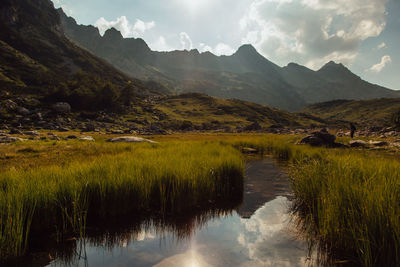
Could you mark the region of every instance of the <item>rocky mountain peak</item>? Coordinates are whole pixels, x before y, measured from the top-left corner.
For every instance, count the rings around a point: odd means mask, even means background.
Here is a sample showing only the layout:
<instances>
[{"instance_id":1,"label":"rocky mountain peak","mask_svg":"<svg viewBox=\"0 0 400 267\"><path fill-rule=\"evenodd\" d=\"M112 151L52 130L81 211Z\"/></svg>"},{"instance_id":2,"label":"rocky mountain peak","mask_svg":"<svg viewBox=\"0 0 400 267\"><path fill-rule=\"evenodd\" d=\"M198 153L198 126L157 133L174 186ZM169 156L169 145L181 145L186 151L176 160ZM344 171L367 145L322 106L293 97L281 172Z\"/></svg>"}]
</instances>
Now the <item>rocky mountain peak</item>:
<instances>
[{"instance_id":1,"label":"rocky mountain peak","mask_svg":"<svg viewBox=\"0 0 400 267\"><path fill-rule=\"evenodd\" d=\"M239 47L239 48L235 54L236 55L249 56L256 55L260 55L254 47L250 44L246 44Z\"/></svg>"},{"instance_id":2,"label":"rocky mountain peak","mask_svg":"<svg viewBox=\"0 0 400 267\"><path fill-rule=\"evenodd\" d=\"M121 32L114 28L111 28L105 31L103 38L108 39L112 41L118 41L124 38L123 37L121 33Z\"/></svg>"}]
</instances>

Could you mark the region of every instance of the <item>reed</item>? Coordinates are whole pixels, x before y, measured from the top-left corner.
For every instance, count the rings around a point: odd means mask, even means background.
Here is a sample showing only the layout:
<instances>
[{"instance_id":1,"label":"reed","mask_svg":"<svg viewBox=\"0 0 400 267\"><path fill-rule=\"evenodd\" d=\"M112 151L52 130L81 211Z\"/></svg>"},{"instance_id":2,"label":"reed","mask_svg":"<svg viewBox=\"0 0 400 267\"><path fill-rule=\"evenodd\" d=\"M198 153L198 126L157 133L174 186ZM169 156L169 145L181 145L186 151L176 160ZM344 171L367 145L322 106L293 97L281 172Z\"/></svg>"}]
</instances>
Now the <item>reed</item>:
<instances>
[{"instance_id":1,"label":"reed","mask_svg":"<svg viewBox=\"0 0 400 267\"><path fill-rule=\"evenodd\" d=\"M64 233L71 231L84 235L86 224L104 218L135 213L146 213L159 214L178 213L220 198L225 198L233 192L242 192L243 162L241 154L230 146L212 142L170 142L157 144L142 144L130 145L126 151L112 155L101 155L89 162L74 162L65 166L51 166L24 170L18 169L2 172L0 180L0 259L23 255L26 250L29 238L45 233Z\"/></svg>"}]
</instances>

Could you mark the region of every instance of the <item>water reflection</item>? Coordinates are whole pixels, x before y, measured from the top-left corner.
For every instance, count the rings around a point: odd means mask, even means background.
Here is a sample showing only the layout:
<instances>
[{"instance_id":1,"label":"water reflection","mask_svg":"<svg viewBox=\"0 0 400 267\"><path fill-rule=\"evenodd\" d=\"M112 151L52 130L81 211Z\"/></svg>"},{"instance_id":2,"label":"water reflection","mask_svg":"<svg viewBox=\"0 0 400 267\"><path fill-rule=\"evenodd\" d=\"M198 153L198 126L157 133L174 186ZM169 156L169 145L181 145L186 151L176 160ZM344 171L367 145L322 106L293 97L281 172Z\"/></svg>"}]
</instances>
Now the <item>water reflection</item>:
<instances>
[{"instance_id":1,"label":"water reflection","mask_svg":"<svg viewBox=\"0 0 400 267\"><path fill-rule=\"evenodd\" d=\"M233 197L227 203L212 203L212 206L205 209L197 209L183 215L164 218L145 218L133 221L126 220L108 223L94 229L89 229L87 239L71 242L74 247L67 250L57 250L53 252L57 259L48 266L200 266L306 266L307 247L305 243L296 240L289 230L290 216L287 212L290 204L288 197L290 193L287 176L283 174L271 159L266 159L247 163L243 202L240 196Z\"/></svg>"}]
</instances>

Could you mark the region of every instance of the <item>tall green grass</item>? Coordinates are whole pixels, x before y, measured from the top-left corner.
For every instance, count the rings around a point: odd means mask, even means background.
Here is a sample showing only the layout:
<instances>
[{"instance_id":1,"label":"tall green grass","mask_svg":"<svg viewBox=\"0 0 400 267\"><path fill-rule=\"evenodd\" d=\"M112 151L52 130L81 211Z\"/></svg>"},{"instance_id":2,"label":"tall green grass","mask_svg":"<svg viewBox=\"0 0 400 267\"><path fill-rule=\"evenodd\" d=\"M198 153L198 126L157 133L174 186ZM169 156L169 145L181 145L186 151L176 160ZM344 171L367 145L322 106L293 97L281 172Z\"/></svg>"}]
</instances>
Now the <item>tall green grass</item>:
<instances>
[{"instance_id":1,"label":"tall green grass","mask_svg":"<svg viewBox=\"0 0 400 267\"><path fill-rule=\"evenodd\" d=\"M293 207L293 213L297 216L300 229L308 240L312 250L317 246L320 256L320 260L328 264L346 263L350 266L398 266L400 262L400 163L398 159L383 152L359 150L317 148L295 145L299 137L289 136L267 136L253 143L250 139L232 141L235 146L241 147L246 146L252 147L273 155L290 163L288 167L291 175L291 184L294 192Z\"/></svg>"},{"instance_id":2,"label":"tall green grass","mask_svg":"<svg viewBox=\"0 0 400 267\"><path fill-rule=\"evenodd\" d=\"M328 253L328 259L341 260L365 266L397 266L400 261L400 161L383 158L376 158L372 156L351 153L347 155L332 153L327 153L323 159L311 161L296 168L293 172L294 179L292 183L295 196L295 209L303 219L301 224L310 241L318 242L320 251Z\"/></svg>"},{"instance_id":3,"label":"tall green grass","mask_svg":"<svg viewBox=\"0 0 400 267\"><path fill-rule=\"evenodd\" d=\"M242 193L243 162L241 154L231 146L213 142L170 142L166 143L130 145L126 152L115 155L101 155L93 161L81 163L75 162L63 167L53 166L3 172L0 179L0 259L23 255L31 237L47 233L64 233L71 231L85 235L86 224L106 218L135 213L148 213L160 215L183 212L206 203L224 198L238 192Z\"/></svg>"}]
</instances>

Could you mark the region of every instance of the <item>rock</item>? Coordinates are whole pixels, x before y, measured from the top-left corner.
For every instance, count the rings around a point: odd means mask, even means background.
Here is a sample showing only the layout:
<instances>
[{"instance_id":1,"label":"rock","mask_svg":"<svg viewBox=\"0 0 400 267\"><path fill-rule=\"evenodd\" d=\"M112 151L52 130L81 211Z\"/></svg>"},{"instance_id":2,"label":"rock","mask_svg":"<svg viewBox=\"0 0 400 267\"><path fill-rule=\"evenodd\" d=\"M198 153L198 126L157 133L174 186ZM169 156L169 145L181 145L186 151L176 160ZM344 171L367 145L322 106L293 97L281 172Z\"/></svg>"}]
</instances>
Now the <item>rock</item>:
<instances>
[{"instance_id":1,"label":"rock","mask_svg":"<svg viewBox=\"0 0 400 267\"><path fill-rule=\"evenodd\" d=\"M157 142L142 138L138 137L130 136L123 136L125 137L121 137L113 138L106 141L109 142L144 142L153 143L157 143Z\"/></svg>"},{"instance_id":2,"label":"rock","mask_svg":"<svg viewBox=\"0 0 400 267\"><path fill-rule=\"evenodd\" d=\"M4 136L0 136L0 143L9 143L21 141L26 141L26 139L23 139L18 137Z\"/></svg>"},{"instance_id":3,"label":"rock","mask_svg":"<svg viewBox=\"0 0 400 267\"><path fill-rule=\"evenodd\" d=\"M96 129L95 125L91 123L88 123L86 124L84 129L82 129L82 131L87 132L92 132L96 131Z\"/></svg>"},{"instance_id":4,"label":"rock","mask_svg":"<svg viewBox=\"0 0 400 267\"><path fill-rule=\"evenodd\" d=\"M38 112L37 114L36 112L36 117L38 121L42 121L43 120L43 116L42 113Z\"/></svg>"},{"instance_id":5,"label":"rock","mask_svg":"<svg viewBox=\"0 0 400 267\"><path fill-rule=\"evenodd\" d=\"M370 144L374 146L381 147L381 146L385 146L389 145L389 143L385 141L376 141L370 140L369 143Z\"/></svg>"},{"instance_id":6,"label":"rock","mask_svg":"<svg viewBox=\"0 0 400 267\"><path fill-rule=\"evenodd\" d=\"M51 136L50 140L59 141L62 139L60 138L59 137L54 135L55 136Z\"/></svg>"},{"instance_id":7,"label":"rock","mask_svg":"<svg viewBox=\"0 0 400 267\"><path fill-rule=\"evenodd\" d=\"M249 154L257 154L258 152L258 150L253 148L245 147L243 148L242 149L242 153Z\"/></svg>"},{"instance_id":8,"label":"rock","mask_svg":"<svg viewBox=\"0 0 400 267\"><path fill-rule=\"evenodd\" d=\"M69 103L63 102L59 102L57 103L52 106L55 112L56 111L58 113L64 114L72 112L71 111L71 107Z\"/></svg>"},{"instance_id":9,"label":"rock","mask_svg":"<svg viewBox=\"0 0 400 267\"><path fill-rule=\"evenodd\" d=\"M77 139L79 138L75 135L70 135L66 138L69 139Z\"/></svg>"},{"instance_id":10,"label":"rock","mask_svg":"<svg viewBox=\"0 0 400 267\"><path fill-rule=\"evenodd\" d=\"M70 131L70 129L66 127L59 127L57 130L61 132L66 132Z\"/></svg>"},{"instance_id":11,"label":"rock","mask_svg":"<svg viewBox=\"0 0 400 267\"><path fill-rule=\"evenodd\" d=\"M5 101L4 104L5 108L8 110L13 111L17 109L18 107L18 106L15 102L10 99L9 99Z\"/></svg>"},{"instance_id":12,"label":"rock","mask_svg":"<svg viewBox=\"0 0 400 267\"><path fill-rule=\"evenodd\" d=\"M30 114L30 111L27 109L23 107L18 107L17 112L21 115L26 116Z\"/></svg>"},{"instance_id":13,"label":"rock","mask_svg":"<svg viewBox=\"0 0 400 267\"><path fill-rule=\"evenodd\" d=\"M114 134L124 134L124 131L122 130L112 130L111 133Z\"/></svg>"},{"instance_id":14,"label":"rock","mask_svg":"<svg viewBox=\"0 0 400 267\"><path fill-rule=\"evenodd\" d=\"M40 136L40 133L36 131L30 131L22 133L25 135L32 136Z\"/></svg>"},{"instance_id":15,"label":"rock","mask_svg":"<svg viewBox=\"0 0 400 267\"><path fill-rule=\"evenodd\" d=\"M20 130L16 129L11 129L9 133L10 134L15 134L22 135L22 132Z\"/></svg>"},{"instance_id":16,"label":"rock","mask_svg":"<svg viewBox=\"0 0 400 267\"><path fill-rule=\"evenodd\" d=\"M298 143L303 144L308 144L312 146L322 146L324 145L323 140L317 137L310 135L305 137Z\"/></svg>"},{"instance_id":17,"label":"rock","mask_svg":"<svg viewBox=\"0 0 400 267\"><path fill-rule=\"evenodd\" d=\"M300 144L308 144L312 146L320 146L333 147L337 147L337 145L335 142L336 137L332 134L328 133L326 129L323 129L319 131L312 132L311 135L307 136L300 141Z\"/></svg>"},{"instance_id":18,"label":"rock","mask_svg":"<svg viewBox=\"0 0 400 267\"><path fill-rule=\"evenodd\" d=\"M351 140L349 143L350 147L368 147L369 145L368 143L362 140Z\"/></svg>"},{"instance_id":19,"label":"rock","mask_svg":"<svg viewBox=\"0 0 400 267\"><path fill-rule=\"evenodd\" d=\"M391 131L386 133L385 134L385 135L391 137L398 136L398 133L395 131Z\"/></svg>"},{"instance_id":20,"label":"rock","mask_svg":"<svg viewBox=\"0 0 400 267\"><path fill-rule=\"evenodd\" d=\"M81 141L95 141L95 139L91 136L84 136L77 138Z\"/></svg>"},{"instance_id":21,"label":"rock","mask_svg":"<svg viewBox=\"0 0 400 267\"><path fill-rule=\"evenodd\" d=\"M258 122L257 121L253 123L252 124L245 127L244 130L245 131L254 131L261 130L262 128Z\"/></svg>"},{"instance_id":22,"label":"rock","mask_svg":"<svg viewBox=\"0 0 400 267\"><path fill-rule=\"evenodd\" d=\"M333 144L335 142L336 136L332 134L328 133L329 132L325 129L322 129L322 130L310 133L312 135L319 138L323 140L324 143L329 144Z\"/></svg>"}]
</instances>

